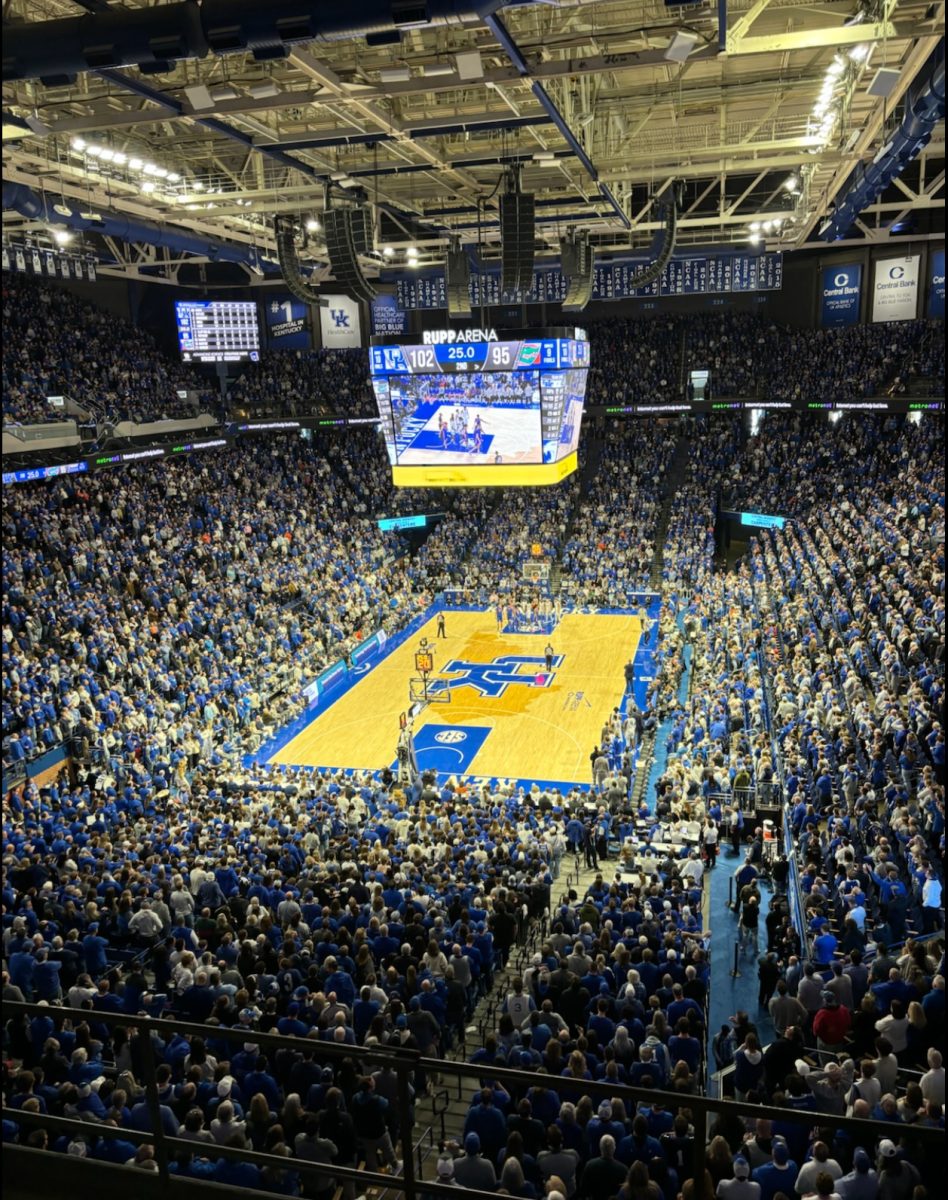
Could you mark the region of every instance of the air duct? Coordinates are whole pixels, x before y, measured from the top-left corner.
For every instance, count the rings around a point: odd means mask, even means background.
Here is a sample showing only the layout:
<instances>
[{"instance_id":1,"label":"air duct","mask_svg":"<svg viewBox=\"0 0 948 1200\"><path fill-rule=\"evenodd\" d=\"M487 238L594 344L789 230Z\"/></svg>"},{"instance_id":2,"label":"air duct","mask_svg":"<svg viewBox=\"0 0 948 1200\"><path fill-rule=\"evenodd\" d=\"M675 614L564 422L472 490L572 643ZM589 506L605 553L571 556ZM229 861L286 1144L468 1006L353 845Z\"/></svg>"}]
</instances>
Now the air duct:
<instances>
[{"instance_id":1,"label":"air duct","mask_svg":"<svg viewBox=\"0 0 948 1200\"><path fill-rule=\"evenodd\" d=\"M80 16L32 23L4 24L3 81L38 79L51 83L69 81L79 74L105 68L137 66L147 73L163 73L179 60L205 58L208 54L251 53L258 61L284 56L294 43L344 40L422 27L482 20L501 6L499 0L365 0L357 6L318 4L308 0L181 0L172 3L139 8L97 9Z\"/></svg>"},{"instance_id":2,"label":"air duct","mask_svg":"<svg viewBox=\"0 0 948 1200\"><path fill-rule=\"evenodd\" d=\"M4 183L2 189L2 209L15 211L25 218L84 232L92 232L130 242L164 247L176 253L189 253L217 262L231 262L261 270L269 261L254 247L231 244L184 230L106 212L94 213L83 206L57 198L55 202L22 184Z\"/></svg>"},{"instance_id":3,"label":"air duct","mask_svg":"<svg viewBox=\"0 0 948 1200\"><path fill-rule=\"evenodd\" d=\"M880 195L904 170L929 142L936 125L945 116L945 46L943 38L934 54L927 81L918 88L906 107L906 112L901 124L890 141L868 166L858 164L841 190L844 198L837 203L834 213L818 232L820 238L830 241L843 237L855 222L858 215Z\"/></svg>"}]
</instances>

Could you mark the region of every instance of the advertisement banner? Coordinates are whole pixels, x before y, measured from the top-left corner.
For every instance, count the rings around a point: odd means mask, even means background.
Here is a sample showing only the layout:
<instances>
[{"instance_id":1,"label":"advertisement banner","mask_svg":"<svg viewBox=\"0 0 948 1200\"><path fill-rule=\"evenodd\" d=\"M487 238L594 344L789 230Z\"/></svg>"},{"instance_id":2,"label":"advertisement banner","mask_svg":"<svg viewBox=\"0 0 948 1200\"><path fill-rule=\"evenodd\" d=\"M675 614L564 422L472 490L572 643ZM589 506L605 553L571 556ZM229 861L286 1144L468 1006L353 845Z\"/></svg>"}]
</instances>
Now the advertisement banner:
<instances>
[{"instance_id":1,"label":"advertisement banner","mask_svg":"<svg viewBox=\"0 0 948 1200\"><path fill-rule=\"evenodd\" d=\"M327 303L326 307L320 306L320 317L322 344L324 348L358 348L362 345L359 303L354 299L344 295L326 295L322 297Z\"/></svg>"},{"instance_id":2,"label":"advertisement banner","mask_svg":"<svg viewBox=\"0 0 948 1200\"><path fill-rule=\"evenodd\" d=\"M263 304L265 315L268 347L278 349L310 349L312 344L308 321L308 305L288 294L269 295Z\"/></svg>"},{"instance_id":3,"label":"advertisement banner","mask_svg":"<svg viewBox=\"0 0 948 1200\"><path fill-rule=\"evenodd\" d=\"M372 330L373 334L398 335L406 333L408 329L407 312L399 308L395 295L383 294L375 297L371 304L371 318Z\"/></svg>"},{"instance_id":4,"label":"advertisement banner","mask_svg":"<svg viewBox=\"0 0 948 1200\"><path fill-rule=\"evenodd\" d=\"M860 264L846 264L841 266L824 267L821 274L821 326L826 328L852 325L858 323L860 307L862 269Z\"/></svg>"},{"instance_id":5,"label":"advertisement banner","mask_svg":"<svg viewBox=\"0 0 948 1200\"><path fill-rule=\"evenodd\" d=\"M880 260L875 262L872 319L874 323L915 319L918 307L918 280L920 256L913 255L902 258Z\"/></svg>"},{"instance_id":6,"label":"advertisement banner","mask_svg":"<svg viewBox=\"0 0 948 1200\"><path fill-rule=\"evenodd\" d=\"M944 319L945 315L945 248L932 252L930 259L930 270L928 308L928 317Z\"/></svg>"}]
</instances>

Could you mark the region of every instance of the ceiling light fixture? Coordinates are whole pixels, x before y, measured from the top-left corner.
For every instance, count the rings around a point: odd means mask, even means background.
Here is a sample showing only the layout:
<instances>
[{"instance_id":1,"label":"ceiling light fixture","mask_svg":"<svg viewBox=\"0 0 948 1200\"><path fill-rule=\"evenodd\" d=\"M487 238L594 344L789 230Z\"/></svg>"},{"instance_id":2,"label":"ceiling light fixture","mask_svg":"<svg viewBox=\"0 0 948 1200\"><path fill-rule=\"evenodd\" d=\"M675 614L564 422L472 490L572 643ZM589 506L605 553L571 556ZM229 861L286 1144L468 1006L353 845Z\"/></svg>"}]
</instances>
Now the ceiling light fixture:
<instances>
[{"instance_id":1,"label":"ceiling light fixture","mask_svg":"<svg viewBox=\"0 0 948 1200\"><path fill-rule=\"evenodd\" d=\"M318 221L314 218L309 218L305 224L306 231L312 233L318 231L320 227Z\"/></svg>"}]
</instances>

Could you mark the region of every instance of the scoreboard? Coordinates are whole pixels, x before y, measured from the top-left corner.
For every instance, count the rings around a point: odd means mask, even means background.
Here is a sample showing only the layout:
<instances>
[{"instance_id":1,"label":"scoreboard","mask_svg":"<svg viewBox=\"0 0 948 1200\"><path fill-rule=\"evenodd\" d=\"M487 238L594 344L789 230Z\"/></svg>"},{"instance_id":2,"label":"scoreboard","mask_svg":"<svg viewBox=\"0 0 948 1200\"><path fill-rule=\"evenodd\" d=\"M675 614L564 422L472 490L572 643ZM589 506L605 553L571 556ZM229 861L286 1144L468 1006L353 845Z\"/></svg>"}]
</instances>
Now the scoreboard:
<instances>
[{"instance_id":1,"label":"scoreboard","mask_svg":"<svg viewBox=\"0 0 948 1200\"><path fill-rule=\"evenodd\" d=\"M583 330L573 329L497 335L493 330L427 331L419 340L375 338L369 352L370 374L396 486L511 486L555 483L574 471L591 352Z\"/></svg>"},{"instance_id":2,"label":"scoreboard","mask_svg":"<svg viewBox=\"0 0 948 1200\"><path fill-rule=\"evenodd\" d=\"M256 303L252 301L186 301L175 301L175 311L178 339L183 361L203 363L258 361L260 342Z\"/></svg>"},{"instance_id":3,"label":"scoreboard","mask_svg":"<svg viewBox=\"0 0 948 1200\"><path fill-rule=\"evenodd\" d=\"M589 343L575 338L539 338L533 339L427 344L398 344L372 347L370 354L370 369L373 376L394 373L454 373L468 371L508 372L541 369L557 370L571 368L589 368Z\"/></svg>"}]
</instances>

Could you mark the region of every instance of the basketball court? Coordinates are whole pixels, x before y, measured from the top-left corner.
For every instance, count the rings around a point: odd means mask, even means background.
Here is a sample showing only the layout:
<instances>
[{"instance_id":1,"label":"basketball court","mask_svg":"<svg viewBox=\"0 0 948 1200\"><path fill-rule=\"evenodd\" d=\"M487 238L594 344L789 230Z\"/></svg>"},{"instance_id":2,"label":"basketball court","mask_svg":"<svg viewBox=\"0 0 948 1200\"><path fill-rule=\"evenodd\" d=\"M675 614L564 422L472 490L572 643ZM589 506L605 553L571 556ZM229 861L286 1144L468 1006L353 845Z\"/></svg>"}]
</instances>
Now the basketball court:
<instances>
[{"instance_id":1,"label":"basketball court","mask_svg":"<svg viewBox=\"0 0 948 1200\"><path fill-rule=\"evenodd\" d=\"M370 668L266 761L279 764L376 770L395 765L400 716L410 708L411 696L425 692L415 659L424 639L434 659L426 683L431 700L414 719L414 744L419 768L445 774L589 785L591 751L598 742L603 723L624 693L624 665L638 649L641 621L636 615L565 613L549 634L499 632L493 610L484 612L446 611L446 638L436 638L437 616ZM553 648L553 667L547 671L545 653L548 644Z\"/></svg>"}]
</instances>

